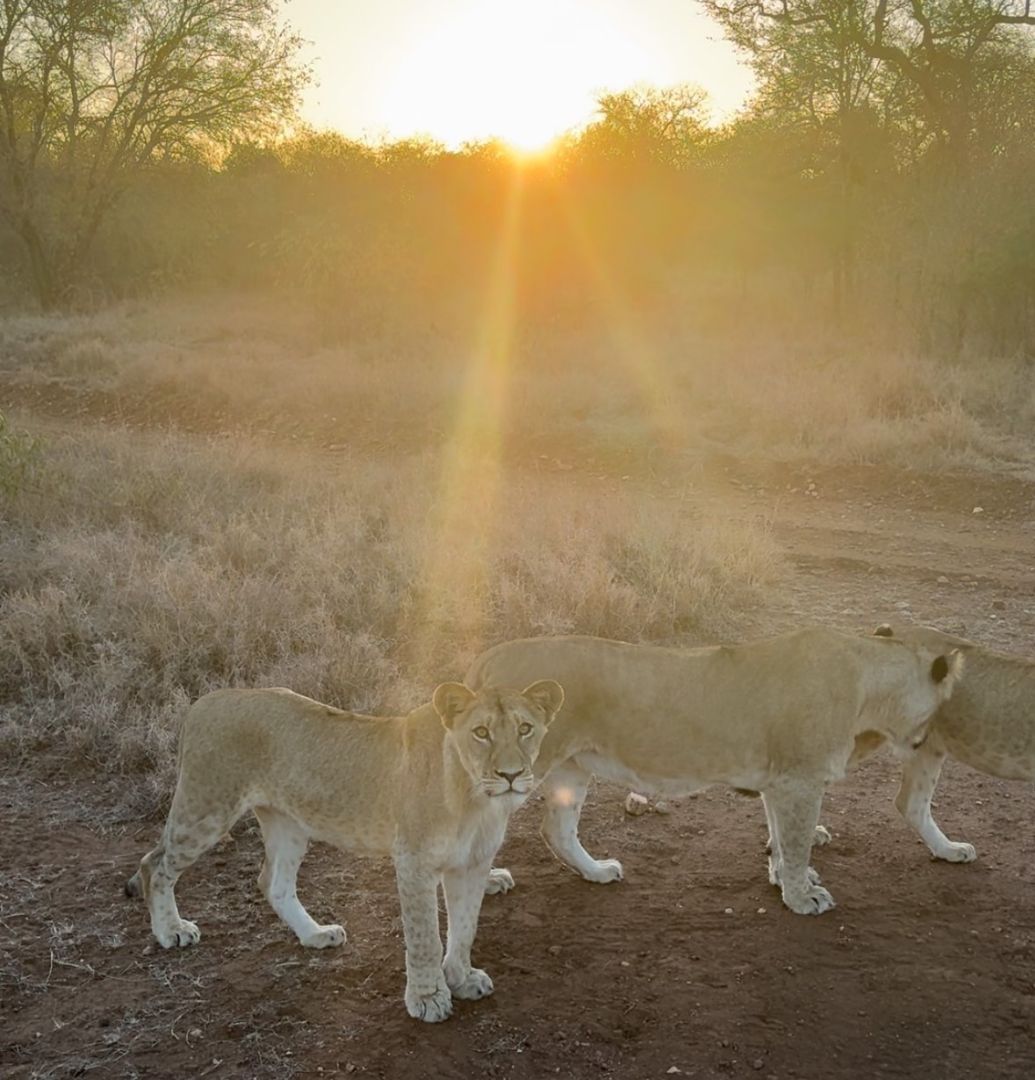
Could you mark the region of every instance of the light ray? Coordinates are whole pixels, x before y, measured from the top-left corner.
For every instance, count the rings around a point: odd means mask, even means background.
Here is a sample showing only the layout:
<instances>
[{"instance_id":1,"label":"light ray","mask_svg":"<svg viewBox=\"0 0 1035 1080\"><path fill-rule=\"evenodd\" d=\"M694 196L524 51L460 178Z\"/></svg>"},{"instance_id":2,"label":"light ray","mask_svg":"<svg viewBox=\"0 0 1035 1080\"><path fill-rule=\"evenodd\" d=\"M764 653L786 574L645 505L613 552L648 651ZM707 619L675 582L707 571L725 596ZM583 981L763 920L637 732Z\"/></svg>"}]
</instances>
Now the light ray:
<instances>
[{"instance_id":1,"label":"light ray","mask_svg":"<svg viewBox=\"0 0 1035 1080\"><path fill-rule=\"evenodd\" d=\"M596 290L599 309L626 369L644 404L656 438L665 446L678 447L685 436L686 418L678 412L674 404L679 398L673 391L655 347L630 306L605 257L596 244L583 212L563 181L557 187L557 195L563 207L570 235Z\"/></svg>"},{"instance_id":2,"label":"light ray","mask_svg":"<svg viewBox=\"0 0 1035 1080\"><path fill-rule=\"evenodd\" d=\"M503 430L509 385L517 287L518 234L523 192L523 171L515 165L488 280L483 320L465 374L452 435L447 443L431 521L432 542L425 558L418 595L420 599L410 651L419 670L426 671L446 642L476 644L483 640L491 588L489 557L495 529Z\"/></svg>"}]
</instances>

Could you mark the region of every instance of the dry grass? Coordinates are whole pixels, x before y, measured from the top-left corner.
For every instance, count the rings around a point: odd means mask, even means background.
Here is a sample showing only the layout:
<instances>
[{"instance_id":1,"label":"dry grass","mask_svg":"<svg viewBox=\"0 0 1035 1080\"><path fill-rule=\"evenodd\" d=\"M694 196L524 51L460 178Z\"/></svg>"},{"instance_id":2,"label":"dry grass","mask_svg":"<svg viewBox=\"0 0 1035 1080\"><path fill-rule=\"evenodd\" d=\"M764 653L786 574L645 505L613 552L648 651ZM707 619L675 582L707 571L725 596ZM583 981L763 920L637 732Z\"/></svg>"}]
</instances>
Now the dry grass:
<instances>
[{"instance_id":1,"label":"dry grass","mask_svg":"<svg viewBox=\"0 0 1035 1080\"><path fill-rule=\"evenodd\" d=\"M1034 460L1029 436L1035 421L1035 392L1024 360L942 362L938 358L888 354L840 356L834 346L797 352L777 342L718 342L687 337L677 326L605 325L585 329L580 336L528 327L515 343L505 377L504 446L607 465L635 465L672 450L703 454L713 450L767 460L888 463L916 468L987 467ZM378 335L329 343L318 316L277 300L238 295L131 305L81 316L8 318L0 326L0 374L16 381L74 392L96 390L211 430L234 427L329 442L439 444L453 427L458 402L484 330L474 310L466 337L437 332L403 340Z\"/></svg>"},{"instance_id":2,"label":"dry grass","mask_svg":"<svg viewBox=\"0 0 1035 1080\"><path fill-rule=\"evenodd\" d=\"M228 439L55 428L45 440L43 467L24 491L0 501L0 725L8 749L57 743L102 766L147 771L164 790L182 706L213 686L282 684L353 710L394 711L412 707L489 643L527 634L582 632L634 640L739 635L756 609L772 601L782 562L764 525L727 524L703 517L692 502L622 492L625 469L663 461L671 478L696 457L715 451L771 460L882 461L934 469L1030 460L1035 398L1022 363L975 366L884 356L855 360L783 355L773 345L737 356L669 332L664 349L630 331L575 340L540 332L516 342L502 379L499 418L478 394L494 385L477 348L441 335L406 343L384 339L329 344L310 315L246 297L222 297L56 318L26 317L0 321L0 380L54 411L87 402L92 412L205 431L246 430L250 436ZM348 447L349 458L261 448L268 435Z\"/></svg>"},{"instance_id":3,"label":"dry grass","mask_svg":"<svg viewBox=\"0 0 1035 1080\"><path fill-rule=\"evenodd\" d=\"M96 430L72 435L51 432L44 441L44 466L35 485L0 507L0 721L8 750L55 744L100 767L151 771L159 791L167 788L178 720L187 701L218 685L282 685L358 711L396 711L416 706L439 679L458 677L474 654L487 643L528 634L576 631L631 639L676 637L684 631L729 632L742 612L758 606L781 572L781 559L763 526L717 526L679 502L580 488L570 477L503 479L495 509L441 489L439 470L431 460L398 459L372 464L179 436Z\"/></svg>"}]
</instances>

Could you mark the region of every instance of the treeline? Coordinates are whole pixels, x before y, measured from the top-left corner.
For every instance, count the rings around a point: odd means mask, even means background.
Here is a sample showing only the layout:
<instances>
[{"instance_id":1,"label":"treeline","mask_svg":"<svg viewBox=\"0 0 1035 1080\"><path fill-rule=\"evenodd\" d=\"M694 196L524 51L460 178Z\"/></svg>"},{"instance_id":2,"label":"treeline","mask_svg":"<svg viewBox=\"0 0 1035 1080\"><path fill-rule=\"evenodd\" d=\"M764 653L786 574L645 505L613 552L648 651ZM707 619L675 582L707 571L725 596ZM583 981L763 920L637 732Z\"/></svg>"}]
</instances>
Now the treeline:
<instances>
[{"instance_id":1,"label":"treeline","mask_svg":"<svg viewBox=\"0 0 1035 1080\"><path fill-rule=\"evenodd\" d=\"M287 138L237 132L224 152L154 154L118 165L124 180L98 218L96 233L51 284L53 297L42 294L17 216L8 212L0 237L0 264L9 294L75 303L184 287L273 287L316 309L331 333L350 335L381 328L410 334L430 327L467 328L486 308L488 290L505 288L517 324L531 331L620 322L631 336L639 325L678 325L692 333L751 333L888 345L938 355L1035 353L1035 41L1028 7L1011 8L1010 0L914 0L907 8L842 0L794 0L767 12L764 6L708 4L755 67L760 89L748 109L722 128L708 126L705 97L691 87L607 93L593 122L538 161L517 162L504 146L484 143L453 151L420 140L370 146L327 132L299 131ZM39 215L42 246L60 247L61 214ZM68 198L67 188L52 184L38 199ZM51 173L63 167L59 139L51 151Z\"/></svg>"}]
</instances>

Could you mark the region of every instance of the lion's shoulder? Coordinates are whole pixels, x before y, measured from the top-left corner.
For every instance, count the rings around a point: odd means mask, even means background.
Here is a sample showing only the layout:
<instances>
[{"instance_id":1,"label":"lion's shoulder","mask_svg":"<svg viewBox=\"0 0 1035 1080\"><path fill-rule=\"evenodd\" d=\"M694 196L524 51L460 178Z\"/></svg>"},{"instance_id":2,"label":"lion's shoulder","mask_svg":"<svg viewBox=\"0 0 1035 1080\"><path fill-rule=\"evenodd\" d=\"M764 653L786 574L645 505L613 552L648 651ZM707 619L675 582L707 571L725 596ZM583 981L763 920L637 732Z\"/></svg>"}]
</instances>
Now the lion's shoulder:
<instances>
[{"instance_id":1,"label":"lion's shoulder","mask_svg":"<svg viewBox=\"0 0 1035 1080\"><path fill-rule=\"evenodd\" d=\"M952 696L941 708L935 719L935 729L943 739L950 753L976 768L993 774L1027 778L1035 777L1035 661L1025 657L1000 651L933 627L884 624L875 632L881 636L934 648L957 649L963 657L964 675Z\"/></svg>"}]
</instances>

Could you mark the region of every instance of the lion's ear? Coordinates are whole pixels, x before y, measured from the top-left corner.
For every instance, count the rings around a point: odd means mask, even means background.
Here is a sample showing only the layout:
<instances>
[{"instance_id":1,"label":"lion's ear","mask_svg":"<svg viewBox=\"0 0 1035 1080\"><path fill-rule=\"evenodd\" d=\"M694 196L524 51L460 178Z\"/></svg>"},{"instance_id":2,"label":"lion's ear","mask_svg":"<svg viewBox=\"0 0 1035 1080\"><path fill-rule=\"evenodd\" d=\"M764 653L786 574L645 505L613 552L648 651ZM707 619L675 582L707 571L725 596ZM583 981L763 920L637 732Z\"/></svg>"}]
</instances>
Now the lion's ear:
<instances>
[{"instance_id":1,"label":"lion's ear","mask_svg":"<svg viewBox=\"0 0 1035 1080\"><path fill-rule=\"evenodd\" d=\"M963 655L959 649L954 649L949 654L937 656L932 663L931 670L932 681L939 684L948 679L950 685L956 681L962 673L963 667Z\"/></svg>"},{"instance_id":2,"label":"lion's ear","mask_svg":"<svg viewBox=\"0 0 1035 1080\"><path fill-rule=\"evenodd\" d=\"M540 680L525 688L522 695L546 712L546 724L550 723L562 706L564 699L564 691L560 684L553 680Z\"/></svg>"},{"instance_id":3,"label":"lion's ear","mask_svg":"<svg viewBox=\"0 0 1035 1080\"><path fill-rule=\"evenodd\" d=\"M887 624L881 624L874 630L873 635L874 636L889 638L893 637L893 630L891 626Z\"/></svg>"},{"instance_id":4,"label":"lion's ear","mask_svg":"<svg viewBox=\"0 0 1035 1080\"><path fill-rule=\"evenodd\" d=\"M476 695L468 688L462 684L451 682L439 685L436 689L433 696L433 704L446 728L451 729L458 715L468 708Z\"/></svg>"}]
</instances>

